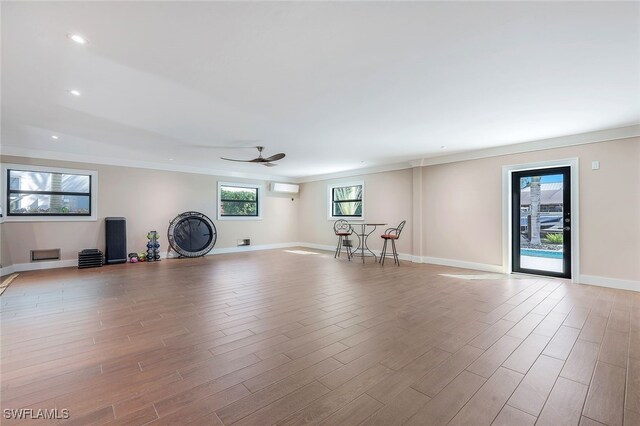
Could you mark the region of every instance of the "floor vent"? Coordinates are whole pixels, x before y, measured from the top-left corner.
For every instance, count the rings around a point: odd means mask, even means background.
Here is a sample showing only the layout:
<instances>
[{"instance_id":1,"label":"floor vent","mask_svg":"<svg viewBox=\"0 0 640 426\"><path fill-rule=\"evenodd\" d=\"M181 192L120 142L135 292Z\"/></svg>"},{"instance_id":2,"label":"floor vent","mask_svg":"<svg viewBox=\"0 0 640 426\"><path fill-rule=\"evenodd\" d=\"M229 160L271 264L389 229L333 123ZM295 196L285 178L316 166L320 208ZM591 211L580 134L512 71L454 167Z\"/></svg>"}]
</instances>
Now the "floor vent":
<instances>
[{"instance_id":1,"label":"floor vent","mask_svg":"<svg viewBox=\"0 0 640 426\"><path fill-rule=\"evenodd\" d=\"M31 262L43 261L60 260L60 249L46 249L42 250L30 250L31 256Z\"/></svg>"}]
</instances>

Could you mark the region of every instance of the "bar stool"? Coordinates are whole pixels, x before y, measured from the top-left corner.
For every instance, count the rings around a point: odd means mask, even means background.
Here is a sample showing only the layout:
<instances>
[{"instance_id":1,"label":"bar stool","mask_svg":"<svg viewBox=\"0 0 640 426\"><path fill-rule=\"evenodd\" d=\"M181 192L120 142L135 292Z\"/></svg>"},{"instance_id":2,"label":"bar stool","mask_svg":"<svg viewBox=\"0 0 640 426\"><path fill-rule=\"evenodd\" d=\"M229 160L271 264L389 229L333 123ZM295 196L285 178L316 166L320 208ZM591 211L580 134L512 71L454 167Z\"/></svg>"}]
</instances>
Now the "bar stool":
<instances>
[{"instance_id":1,"label":"bar stool","mask_svg":"<svg viewBox=\"0 0 640 426\"><path fill-rule=\"evenodd\" d=\"M348 259L350 262L352 255L352 241L348 237L353 234L353 230L350 224L346 220L340 219L334 223L334 232L338 237L338 242L335 253L334 258L339 257L343 247L345 248L347 253Z\"/></svg>"},{"instance_id":2,"label":"bar stool","mask_svg":"<svg viewBox=\"0 0 640 426\"><path fill-rule=\"evenodd\" d=\"M384 241L383 248L380 257L380 261L383 266L384 264L384 260L387 255L387 243L391 240L392 248L392 255L394 259L394 263L400 266L399 259L395 243L395 241L399 239L402 231L406 223L407 222L403 220L397 227L393 228L388 228L385 232L381 237Z\"/></svg>"}]
</instances>

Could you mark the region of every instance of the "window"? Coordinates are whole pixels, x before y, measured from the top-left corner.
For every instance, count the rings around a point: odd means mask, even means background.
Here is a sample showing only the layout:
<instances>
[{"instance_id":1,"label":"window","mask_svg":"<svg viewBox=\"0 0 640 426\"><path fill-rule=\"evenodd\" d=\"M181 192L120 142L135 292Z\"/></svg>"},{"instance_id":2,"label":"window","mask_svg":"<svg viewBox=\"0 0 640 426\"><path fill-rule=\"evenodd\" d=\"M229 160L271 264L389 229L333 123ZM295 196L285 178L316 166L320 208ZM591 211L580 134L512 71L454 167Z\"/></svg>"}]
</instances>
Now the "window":
<instances>
[{"instance_id":1,"label":"window","mask_svg":"<svg viewBox=\"0 0 640 426\"><path fill-rule=\"evenodd\" d=\"M261 219L262 189L261 185L247 184L241 184L218 182L218 198L219 202L218 209L218 220L234 220Z\"/></svg>"},{"instance_id":2,"label":"window","mask_svg":"<svg viewBox=\"0 0 640 426\"><path fill-rule=\"evenodd\" d=\"M363 211L364 203L363 199L364 189L364 182L352 182L354 183L328 185L328 199L330 200L329 211L329 219L344 218L359 219L363 219Z\"/></svg>"},{"instance_id":3,"label":"window","mask_svg":"<svg viewBox=\"0 0 640 426\"><path fill-rule=\"evenodd\" d=\"M3 202L7 220L66 220L96 220L95 203L95 181L97 177L96 172L77 170L48 168L44 167L12 165L3 165L3 175L7 180Z\"/></svg>"}]
</instances>

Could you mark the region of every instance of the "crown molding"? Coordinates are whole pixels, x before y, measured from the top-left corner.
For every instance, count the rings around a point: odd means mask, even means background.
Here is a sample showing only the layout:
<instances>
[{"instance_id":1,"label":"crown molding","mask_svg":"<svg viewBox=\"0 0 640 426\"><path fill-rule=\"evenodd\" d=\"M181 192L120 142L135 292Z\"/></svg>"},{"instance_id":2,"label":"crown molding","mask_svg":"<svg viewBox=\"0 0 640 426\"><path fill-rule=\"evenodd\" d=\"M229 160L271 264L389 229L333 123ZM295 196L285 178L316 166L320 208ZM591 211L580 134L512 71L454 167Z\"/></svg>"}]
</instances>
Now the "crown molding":
<instances>
[{"instance_id":1,"label":"crown molding","mask_svg":"<svg viewBox=\"0 0 640 426\"><path fill-rule=\"evenodd\" d=\"M425 165L425 159L423 158L421 159L408 161L412 168L413 167L421 167Z\"/></svg>"},{"instance_id":2,"label":"crown molding","mask_svg":"<svg viewBox=\"0 0 640 426\"><path fill-rule=\"evenodd\" d=\"M296 183L304 183L341 178L358 176L377 173L408 169L412 167L409 162L401 162L399 163L387 164L363 168L331 173L304 177L295 178Z\"/></svg>"},{"instance_id":3,"label":"crown molding","mask_svg":"<svg viewBox=\"0 0 640 426\"><path fill-rule=\"evenodd\" d=\"M235 172L219 169L212 169L197 167L131 160L119 159L89 155L54 152L54 151L33 150L8 146L3 146L0 155L7 156L23 157L36 159L62 161L124 167L167 171L228 177L250 179L264 181L275 181L289 183L293 183L294 178L275 175L253 173Z\"/></svg>"},{"instance_id":4,"label":"crown molding","mask_svg":"<svg viewBox=\"0 0 640 426\"><path fill-rule=\"evenodd\" d=\"M640 136L640 123L629 126L571 135L482 149L466 151L453 154L419 158L403 162L382 165L311 176L295 177L255 173L234 172L226 170L130 160L126 160L90 155L70 154L51 151L33 150L16 147L2 146L2 155L51 160L76 162L179 172L259 180L264 181L276 181L288 183L302 183L359 176L369 174L401 170L416 167L420 167L507 155L608 141Z\"/></svg>"},{"instance_id":5,"label":"crown molding","mask_svg":"<svg viewBox=\"0 0 640 426\"><path fill-rule=\"evenodd\" d=\"M637 124L629 126L564 136L496 147L463 152L454 154L429 157L411 161L413 167L435 165L463 161L536 151L602 142L640 136L640 124Z\"/></svg>"},{"instance_id":6,"label":"crown molding","mask_svg":"<svg viewBox=\"0 0 640 426\"><path fill-rule=\"evenodd\" d=\"M415 167L420 167L506 155L579 145L602 142L640 136L640 123L629 126L564 136L496 147L467 151L454 154L419 158L402 163L391 164L340 172L296 178L296 183L304 183L316 181L358 176L367 174L398 170Z\"/></svg>"}]
</instances>

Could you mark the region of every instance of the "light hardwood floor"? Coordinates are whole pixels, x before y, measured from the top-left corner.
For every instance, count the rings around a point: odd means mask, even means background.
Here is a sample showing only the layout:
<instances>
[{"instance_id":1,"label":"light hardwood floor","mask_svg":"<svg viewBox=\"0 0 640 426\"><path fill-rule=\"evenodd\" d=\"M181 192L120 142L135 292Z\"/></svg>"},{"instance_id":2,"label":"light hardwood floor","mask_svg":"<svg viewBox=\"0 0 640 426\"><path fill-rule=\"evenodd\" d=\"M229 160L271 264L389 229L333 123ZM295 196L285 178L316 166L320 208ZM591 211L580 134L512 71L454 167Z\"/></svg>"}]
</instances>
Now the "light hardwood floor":
<instances>
[{"instance_id":1,"label":"light hardwood floor","mask_svg":"<svg viewBox=\"0 0 640 426\"><path fill-rule=\"evenodd\" d=\"M304 255L275 250L140 264L124 264L88 270L67 269L22 273L0 298L2 311L2 409L68 409L71 417L65 424L282 425L310 424L337 425L562 425L640 425L640 293L576 285L554 279L464 280L438 275L442 273L472 274L477 272L403 262L401 267L334 259L330 253ZM47 424L42 419L20 424Z\"/></svg>"}]
</instances>

